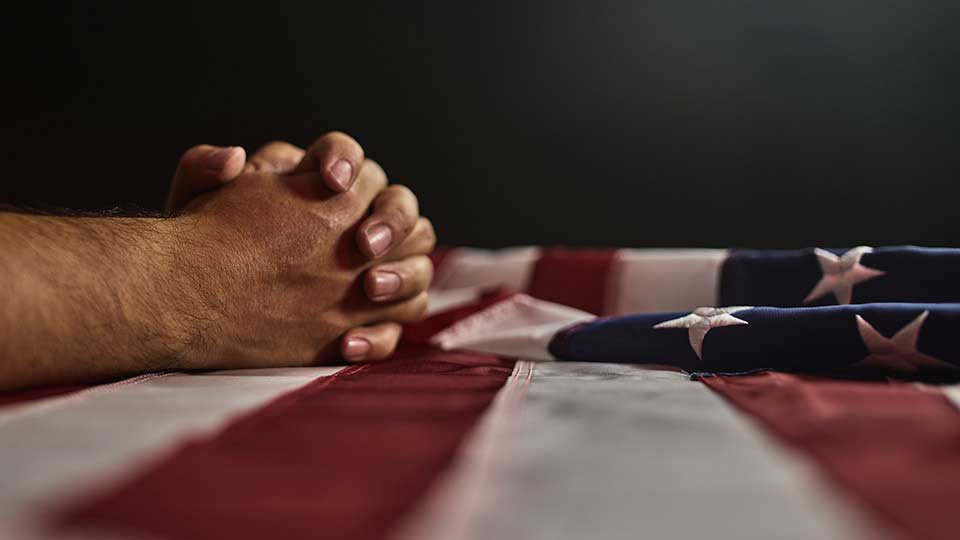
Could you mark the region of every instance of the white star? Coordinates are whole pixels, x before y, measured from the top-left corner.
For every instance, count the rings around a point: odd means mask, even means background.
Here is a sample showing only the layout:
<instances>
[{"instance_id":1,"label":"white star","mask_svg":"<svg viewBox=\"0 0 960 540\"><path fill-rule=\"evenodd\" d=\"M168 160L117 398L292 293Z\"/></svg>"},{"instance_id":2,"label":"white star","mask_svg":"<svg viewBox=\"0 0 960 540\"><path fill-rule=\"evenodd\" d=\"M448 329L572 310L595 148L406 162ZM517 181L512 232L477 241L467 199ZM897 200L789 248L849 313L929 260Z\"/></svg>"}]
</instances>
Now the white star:
<instances>
[{"instance_id":1,"label":"white star","mask_svg":"<svg viewBox=\"0 0 960 540\"><path fill-rule=\"evenodd\" d=\"M873 251L871 247L861 246L849 250L840 257L823 249L816 248L815 253L822 271L822 277L810 293L804 298L804 303L808 303L830 293L834 294L838 304L849 304L851 300L853 287L856 284L885 274L885 272L864 266L860 262L862 256Z\"/></svg>"},{"instance_id":2,"label":"white star","mask_svg":"<svg viewBox=\"0 0 960 540\"><path fill-rule=\"evenodd\" d=\"M919 367L934 368L941 371L946 370L956 370L957 366L943 361L918 351L917 344L919 333L924 322L929 315L929 311L924 311L911 322L902 328L892 337L888 338L879 333L874 327L859 315L855 315L859 333L868 351L868 355L862 360L852 365L852 367L890 370L902 373L915 373Z\"/></svg>"},{"instance_id":3,"label":"white star","mask_svg":"<svg viewBox=\"0 0 960 540\"><path fill-rule=\"evenodd\" d=\"M745 325L749 323L732 315L737 312L753 308L748 306L719 308L703 307L697 308L691 313L683 317L662 322L654 326L653 329L676 328L685 328L689 329L688 335L690 344L698 357L702 360L702 348L704 339L708 331L713 328L734 325Z\"/></svg>"}]
</instances>

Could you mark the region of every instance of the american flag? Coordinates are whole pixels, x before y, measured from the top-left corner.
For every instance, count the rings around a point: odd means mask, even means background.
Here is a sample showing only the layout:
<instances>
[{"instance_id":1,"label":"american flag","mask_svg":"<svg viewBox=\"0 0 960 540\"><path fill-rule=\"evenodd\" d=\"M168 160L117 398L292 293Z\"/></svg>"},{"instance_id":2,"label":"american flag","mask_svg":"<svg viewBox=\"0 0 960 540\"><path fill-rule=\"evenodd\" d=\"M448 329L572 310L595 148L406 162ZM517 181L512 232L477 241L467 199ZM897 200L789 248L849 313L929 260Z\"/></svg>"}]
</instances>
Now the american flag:
<instances>
[{"instance_id":1,"label":"american flag","mask_svg":"<svg viewBox=\"0 0 960 540\"><path fill-rule=\"evenodd\" d=\"M0 397L0 538L174 538L515 539L632 538L683 539L950 539L960 537L951 507L960 493L960 389L951 384L960 365L954 330L960 320L960 250L907 247L758 251L736 250L592 250L530 247L491 251L461 248L438 251L429 318L405 329L404 342L392 361L362 366L155 374L88 388L49 389Z\"/></svg>"}]
</instances>

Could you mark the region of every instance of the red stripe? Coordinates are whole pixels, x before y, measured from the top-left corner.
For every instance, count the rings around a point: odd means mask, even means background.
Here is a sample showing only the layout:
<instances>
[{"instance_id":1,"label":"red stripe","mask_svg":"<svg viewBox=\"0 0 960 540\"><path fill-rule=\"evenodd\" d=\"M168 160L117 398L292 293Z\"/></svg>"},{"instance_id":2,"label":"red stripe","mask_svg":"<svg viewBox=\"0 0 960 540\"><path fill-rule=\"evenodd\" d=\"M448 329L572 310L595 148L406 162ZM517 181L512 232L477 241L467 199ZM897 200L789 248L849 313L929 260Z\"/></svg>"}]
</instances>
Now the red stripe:
<instances>
[{"instance_id":1,"label":"red stripe","mask_svg":"<svg viewBox=\"0 0 960 540\"><path fill-rule=\"evenodd\" d=\"M58 527L94 526L187 539L321 538L382 539L425 492L432 481L449 465L463 439L510 375L513 363L485 355L438 352L409 345L390 362L351 368L331 377L323 377L235 421L215 435L186 444L171 455L110 492L67 512Z\"/></svg>"},{"instance_id":2,"label":"red stripe","mask_svg":"<svg viewBox=\"0 0 960 540\"><path fill-rule=\"evenodd\" d=\"M31 402L53 397L62 396L92 387L88 385L64 385L60 386L45 387L23 391L5 392L0 393L0 408Z\"/></svg>"},{"instance_id":3,"label":"red stripe","mask_svg":"<svg viewBox=\"0 0 960 540\"><path fill-rule=\"evenodd\" d=\"M437 246L429 255L435 269L435 272L439 272L444 263L449 260L449 257L457 248L446 246Z\"/></svg>"},{"instance_id":4,"label":"red stripe","mask_svg":"<svg viewBox=\"0 0 960 540\"><path fill-rule=\"evenodd\" d=\"M960 520L955 512L956 501L960 498L960 414L942 393L922 389L910 383L857 382L814 378L778 373L764 373L742 377L713 377L703 379L707 385L759 420L785 441L810 455L837 484L854 495L882 523L901 529L910 537L932 540L952 540L960 537Z\"/></svg>"},{"instance_id":5,"label":"red stripe","mask_svg":"<svg viewBox=\"0 0 960 540\"><path fill-rule=\"evenodd\" d=\"M499 288L482 293L478 299L468 304L438 313L422 321L404 326L403 333L403 342L410 344L426 345L431 337L460 320L464 319L489 307L517 294L505 288Z\"/></svg>"},{"instance_id":6,"label":"red stripe","mask_svg":"<svg viewBox=\"0 0 960 540\"><path fill-rule=\"evenodd\" d=\"M611 249L580 249L551 248L543 250L534 267L528 291L532 296L545 300L574 307L594 314L601 315L607 312L606 300L609 283L612 275L611 271L617 250Z\"/></svg>"}]
</instances>

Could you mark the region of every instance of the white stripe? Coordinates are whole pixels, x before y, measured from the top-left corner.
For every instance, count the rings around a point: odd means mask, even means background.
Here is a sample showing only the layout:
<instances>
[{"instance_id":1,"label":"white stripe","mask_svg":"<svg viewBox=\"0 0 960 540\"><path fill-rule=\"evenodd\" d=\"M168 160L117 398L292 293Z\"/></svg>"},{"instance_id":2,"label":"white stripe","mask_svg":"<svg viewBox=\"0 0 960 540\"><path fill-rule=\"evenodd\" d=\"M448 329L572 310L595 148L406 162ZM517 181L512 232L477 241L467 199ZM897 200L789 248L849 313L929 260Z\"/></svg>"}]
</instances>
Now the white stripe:
<instances>
[{"instance_id":1,"label":"white stripe","mask_svg":"<svg viewBox=\"0 0 960 540\"><path fill-rule=\"evenodd\" d=\"M479 299L484 289L477 287L471 287L452 289L439 289L432 286L429 290L428 298L427 317L443 312L454 309L474 303Z\"/></svg>"},{"instance_id":2,"label":"white stripe","mask_svg":"<svg viewBox=\"0 0 960 540\"><path fill-rule=\"evenodd\" d=\"M942 391L946 398L958 409L960 409L960 385L952 384L954 385L946 385L938 388Z\"/></svg>"},{"instance_id":3,"label":"white stripe","mask_svg":"<svg viewBox=\"0 0 960 540\"><path fill-rule=\"evenodd\" d=\"M102 488L130 471L182 443L185 438L215 430L233 417L320 377L335 374L341 367L273 369L225 371L196 374L177 373L140 380L137 384L116 385L105 390L85 392L5 412L0 419L0 523L17 530L17 536L26 536L42 520L43 514L64 498Z\"/></svg>"},{"instance_id":4,"label":"white stripe","mask_svg":"<svg viewBox=\"0 0 960 540\"><path fill-rule=\"evenodd\" d=\"M465 248L459 248L452 251L438 269L432 286L437 289L451 289L473 287L483 288L504 287L517 291L527 290L534 266L540 255L540 249L535 247L515 247L498 250L485 250Z\"/></svg>"},{"instance_id":5,"label":"white stripe","mask_svg":"<svg viewBox=\"0 0 960 540\"><path fill-rule=\"evenodd\" d=\"M665 248L661 249L622 249L617 251L607 286L605 305L609 314L685 311L701 306L716 305L721 266L729 254L728 250ZM464 289L457 294L470 296L468 289L481 290L501 286L520 292L527 290L541 250L535 247L515 247L498 250L459 248L452 251L438 269L432 285L432 291ZM435 312L446 305L446 298L439 298L430 309Z\"/></svg>"},{"instance_id":6,"label":"white stripe","mask_svg":"<svg viewBox=\"0 0 960 540\"><path fill-rule=\"evenodd\" d=\"M462 349L510 357L517 357L538 360L553 360L548 348L550 342L558 331L571 325L596 319L595 315L566 306L536 299L524 294L516 294L510 298L493 305L454 324L433 336L429 342L444 349Z\"/></svg>"},{"instance_id":7,"label":"white stripe","mask_svg":"<svg viewBox=\"0 0 960 540\"><path fill-rule=\"evenodd\" d=\"M503 468L502 461L533 373L533 362L521 360L516 363L513 372L463 445L453 466L439 479L421 504L415 509L392 537L396 540L411 540L484 539L483 535L471 534L473 520L491 506L497 495L492 489L496 486L497 471Z\"/></svg>"},{"instance_id":8,"label":"white stripe","mask_svg":"<svg viewBox=\"0 0 960 540\"><path fill-rule=\"evenodd\" d=\"M609 314L618 315L637 313L690 311L697 307L718 305L718 287L721 268L728 255L728 250L710 249L623 249L618 252L613 264L607 302Z\"/></svg>"},{"instance_id":9,"label":"white stripe","mask_svg":"<svg viewBox=\"0 0 960 540\"><path fill-rule=\"evenodd\" d=\"M81 400L88 399L97 395L113 391L123 386L134 385L154 378L170 376L173 372L160 372L140 375L112 383L94 386L65 394L32 400L13 404L0 409L0 427L6 423L25 416L42 414L57 408L71 405Z\"/></svg>"},{"instance_id":10,"label":"white stripe","mask_svg":"<svg viewBox=\"0 0 960 540\"><path fill-rule=\"evenodd\" d=\"M780 448L701 383L689 381L682 373L646 370L632 365L558 363L537 363L499 491L498 504L478 517L474 532L481 538L500 540L555 540L593 538L614 539L656 538L660 540L717 538L745 540L793 539L800 540L846 539L868 537L858 515L816 481L799 459Z\"/></svg>"}]
</instances>

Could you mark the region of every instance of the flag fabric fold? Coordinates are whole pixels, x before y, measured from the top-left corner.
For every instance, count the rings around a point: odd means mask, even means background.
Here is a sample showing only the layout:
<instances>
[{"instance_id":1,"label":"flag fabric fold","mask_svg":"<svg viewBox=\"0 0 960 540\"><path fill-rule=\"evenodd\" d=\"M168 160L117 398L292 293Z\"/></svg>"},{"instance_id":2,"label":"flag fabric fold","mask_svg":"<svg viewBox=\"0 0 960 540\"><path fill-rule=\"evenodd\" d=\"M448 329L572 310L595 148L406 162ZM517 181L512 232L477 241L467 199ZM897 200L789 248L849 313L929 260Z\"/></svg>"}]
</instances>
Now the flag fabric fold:
<instances>
[{"instance_id":1,"label":"flag fabric fold","mask_svg":"<svg viewBox=\"0 0 960 540\"><path fill-rule=\"evenodd\" d=\"M405 326L401 347L391 361L368 366L164 374L55 395L12 396L0 410L0 537L30 540L89 537L194 539L283 537L388 540L439 538L506 540L540 537L562 540L585 538L886 539L956 539L960 524L950 509L953 480L959 470L960 385L931 384L934 377L954 378L960 364L960 350L953 339L960 317L956 280L959 250L906 247L763 251L696 249L574 249L531 247L494 251L457 248L438 251L428 319Z\"/></svg>"},{"instance_id":2,"label":"flag fabric fold","mask_svg":"<svg viewBox=\"0 0 960 540\"><path fill-rule=\"evenodd\" d=\"M688 313L646 314L600 319L567 328L555 335L549 346L551 354L560 360L615 362L674 365L689 371L706 372L743 372L764 369L798 372L839 372L899 376L937 376L960 371L960 345L954 337L960 325L960 304L863 304L809 308L732 307L726 308L701 308Z\"/></svg>"},{"instance_id":3,"label":"flag fabric fold","mask_svg":"<svg viewBox=\"0 0 960 540\"><path fill-rule=\"evenodd\" d=\"M442 347L503 353L504 347L525 358L668 365L694 372L716 373L747 372L765 369L799 372L926 378L960 374L960 344L953 337L960 314L960 249L901 247L877 248L863 247L829 250L817 248L785 251L684 252L652 258L638 250L581 253L559 250L518 252L542 257L530 263L529 276L518 280L516 257L511 261L511 279L540 300L515 301L511 317L502 306L489 308L497 311L498 329L489 323L491 313L481 313L459 325L472 328L469 340L454 336L436 341ZM716 285L715 303L668 311L620 313L625 303L604 298L610 290L635 299L653 294L657 306L689 304L689 289L703 289L703 280ZM531 322L530 312L559 312L561 308L544 301L569 298L591 313L616 313L605 318L571 317L566 328ZM544 278L544 256L570 278L561 284L556 277ZM686 278L667 283L639 280L638 276L663 274L665 270ZM556 330L545 349L542 345L545 331ZM491 282L497 278L495 270L484 277Z\"/></svg>"}]
</instances>

